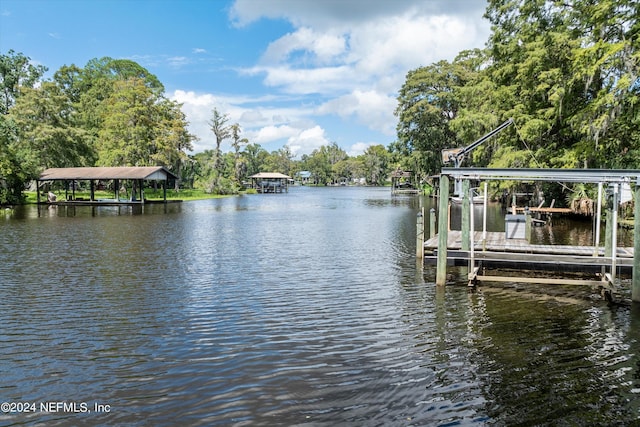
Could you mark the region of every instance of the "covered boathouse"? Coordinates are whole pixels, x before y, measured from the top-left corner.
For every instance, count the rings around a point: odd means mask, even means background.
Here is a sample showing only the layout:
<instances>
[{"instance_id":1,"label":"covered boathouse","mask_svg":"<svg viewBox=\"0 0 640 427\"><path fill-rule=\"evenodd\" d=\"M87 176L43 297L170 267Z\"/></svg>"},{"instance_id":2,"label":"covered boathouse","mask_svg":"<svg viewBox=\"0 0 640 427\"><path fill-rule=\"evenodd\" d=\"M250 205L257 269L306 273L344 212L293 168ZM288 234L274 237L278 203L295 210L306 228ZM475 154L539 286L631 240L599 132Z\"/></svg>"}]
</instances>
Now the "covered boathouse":
<instances>
[{"instance_id":1,"label":"covered boathouse","mask_svg":"<svg viewBox=\"0 0 640 427\"><path fill-rule=\"evenodd\" d=\"M420 190L415 186L415 179L413 171L408 171L397 169L391 175L391 188L392 194L419 194Z\"/></svg>"},{"instance_id":2,"label":"covered boathouse","mask_svg":"<svg viewBox=\"0 0 640 427\"><path fill-rule=\"evenodd\" d=\"M260 193L277 193L288 192L288 187L289 183L292 179L290 176L276 172L261 172L250 176L252 183L252 188L253 188Z\"/></svg>"},{"instance_id":3,"label":"covered boathouse","mask_svg":"<svg viewBox=\"0 0 640 427\"><path fill-rule=\"evenodd\" d=\"M42 203L40 188L43 183L50 181L65 181L65 196L64 200L52 202L56 204L85 204L89 205L100 204L105 205L142 204L156 201L145 200L143 181L154 181L161 182L163 190L163 202L167 203L167 181L177 179L177 176L161 166L150 166L148 167L87 167L51 168L42 172L36 181L38 190L37 195L38 204ZM101 181L113 181L113 198L96 199L95 195L96 185ZM89 200L75 196L76 181L89 181L90 191ZM120 191L123 185L128 196L124 199L120 197ZM131 191L126 187L129 182L131 186ZM53 203L49 201L45 203Z\"/></svg>"}]
</instances>

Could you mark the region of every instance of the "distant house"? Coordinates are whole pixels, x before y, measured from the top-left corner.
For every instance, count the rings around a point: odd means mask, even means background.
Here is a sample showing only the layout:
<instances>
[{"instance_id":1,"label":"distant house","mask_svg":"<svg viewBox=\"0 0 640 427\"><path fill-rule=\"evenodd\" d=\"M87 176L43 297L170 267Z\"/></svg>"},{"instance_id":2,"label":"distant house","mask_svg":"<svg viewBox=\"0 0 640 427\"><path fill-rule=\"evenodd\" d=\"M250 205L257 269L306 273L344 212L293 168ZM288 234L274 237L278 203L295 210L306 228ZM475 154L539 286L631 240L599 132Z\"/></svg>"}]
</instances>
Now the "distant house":
<instances>
[{"instance_id":1,"label":"distant house","mask_svg":"<svg viewBox=\"0 0 640 427\"><path fill-rule=\"evenodd\" d=\"M300 171L295 174L296 180L298 182L302 185L307 185L311 183L312 177L312 173L309 171Z\"/></svg>"},{"instance_id":2,"label":"distant house","mask_svg":"<svg viewBox=\"0 0 640 427\"><path fill-rule=\"evenodd\" d=\"M288 192L288 187L289 183L292 179L290 176L275 172L261 172L251 176L252 188L256 189L260 193L277 193Z\"/></svg>"}]
</instances>

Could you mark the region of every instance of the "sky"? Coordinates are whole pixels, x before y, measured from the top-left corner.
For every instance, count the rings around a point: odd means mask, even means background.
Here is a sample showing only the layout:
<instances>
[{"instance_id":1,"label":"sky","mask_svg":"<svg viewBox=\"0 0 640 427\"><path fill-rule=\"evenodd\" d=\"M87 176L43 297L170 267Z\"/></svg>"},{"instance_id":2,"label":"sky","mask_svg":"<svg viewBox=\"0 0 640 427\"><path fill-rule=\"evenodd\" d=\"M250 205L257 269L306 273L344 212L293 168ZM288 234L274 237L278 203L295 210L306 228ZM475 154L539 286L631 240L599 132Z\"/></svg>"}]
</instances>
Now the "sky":
<instances>
[{"instance_id":1,"label":"sky","mask_svg":"<svg viewBox=\"0 0 640 427\"><path fill-rule=\"evenodd\" d=\"M12 50L30 58L33 63L48 67L47 78L64 65L85 66L90 59L106 57L133 60L158 77L165 88L165 96L180 103L189 123L189 131L196 136L193 153L215 148L215 138L208 125L214 108L228 116L229 124L240 124L243 137L271 152L288 146L297 158L334 142L352 156L362 154L368 146L380 144L386 146L396 140L396 99L409 71L442 60L452 61L462 50L485 47L491 26L483 16L486 0L0 0L0 55ZM232 148L226 140L221 147L226 152Z\"/></svg>"}]
</instances>

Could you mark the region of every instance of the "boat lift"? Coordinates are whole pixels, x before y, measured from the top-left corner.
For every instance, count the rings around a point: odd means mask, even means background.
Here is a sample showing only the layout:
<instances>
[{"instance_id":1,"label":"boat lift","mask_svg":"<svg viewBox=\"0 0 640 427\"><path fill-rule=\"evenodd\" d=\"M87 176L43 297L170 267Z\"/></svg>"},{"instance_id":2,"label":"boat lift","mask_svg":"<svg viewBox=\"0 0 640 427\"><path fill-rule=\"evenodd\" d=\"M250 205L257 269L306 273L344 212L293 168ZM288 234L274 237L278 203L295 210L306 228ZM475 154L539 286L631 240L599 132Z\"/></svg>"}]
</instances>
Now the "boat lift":
<instances>
[{"instance_id":1,"label":"boat lift","mask_svg":"<svg viewBox=\"0 0 640 427\"><path fill-rule=\"evenodd\" d=\"M513 123L513 119L510 118L502 124L466 147L447 149L442 150L442 160L445 165L453 161L454 168L460 168L462 163L467 155L476 148L492 137L496 135ZM461 196L462 194L461 179L456 179L454 187L454 196Z\"/></svg>"}]
</instances>

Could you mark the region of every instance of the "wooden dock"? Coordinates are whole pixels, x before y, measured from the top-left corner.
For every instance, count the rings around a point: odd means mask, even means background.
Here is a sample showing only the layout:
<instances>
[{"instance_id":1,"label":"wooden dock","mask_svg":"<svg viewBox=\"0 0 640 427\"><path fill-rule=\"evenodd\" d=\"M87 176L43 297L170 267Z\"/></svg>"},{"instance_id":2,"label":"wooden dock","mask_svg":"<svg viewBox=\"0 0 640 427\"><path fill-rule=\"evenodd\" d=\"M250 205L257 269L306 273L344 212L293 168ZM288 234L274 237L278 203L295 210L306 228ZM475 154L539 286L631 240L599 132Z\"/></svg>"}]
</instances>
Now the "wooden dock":
<instances>
[{"instance_id":1,"label":"wooden dock","mask_svg":"<svg viewBox=\"0 0 640 427\"><path fill-rule=\"evenodd\" d=\"M611 264L613 258L605 256L605 251L603 247L563 245L549 245L531 244L525 239L507 239L504 232L487 232L484 240L482 232L475 232L473 258L478 261L488 266L502 266L502 268L515 268L524 267L528 270L592 272L598 272L602 266L607 266ZM449 260L455 265L466 265L471 258L471 250L462 250L462 231L449 231L447 247ZM633 266L634 248L618 247L616 251L616 265L621 273L630 273ZM438 242L437 235L424 242L425 254L425 263L435 263L437 258Z\"/></svg>"},{"instance_id":2,"label":"wooden dock","mask_svg":"<svg viewBox=\"0 0 640 427\"><path fill-rule=\"evenodd\" d=\"M507 239L505 232L487 232L484 240L482 231L478 231L474 233L474 248L477 252L482 251L512 253L540 254L557 255L576 255L592 257L604 257L604 247L596 248L592 246L554 245L549 245L531 244L525 239ZM462 233L458 230L450 230L448 233L447 249L452 250L460 250L462 247ZM628 259L632 259L634 255L634 248L618 247L616 256L622 260ZM438 236L436 235L424 242L425 253L437 251L438 245Z\"/></svg>"},{"instance_id":3,"label":"wooden dock","mask_svg":"<svg viewBox=\"0 0 640 427\"><path fill-rule=\"evenodd\" d=\"M603 269L612 264L612 257L605 256L605 249L601 247L564 245L549 245L531 244L525 239L507 239L505 232L474 232L473 250L462 250L462 232L453 230L448 232L447 253L447 264L457 266L469 266L469 285L474 287L479 281L508 282L517 281L527 283L576 285L588 285L601 288L610 294L614 287L610 275L602 274ZM618 274L632 274L634 252L633 248L622 248L616 248L616 269ZM511 275L505 276L501 274L487 274L487 270L505 270L505 269L562 273L552 278L546 277L537 277L531 274L515 277ZM424 263L437 264L438 248L438 237L437 235L424 242ZM593 280L581 278L575 279L564 277L567 273L594 273Z\"/></svg>"},{"instance_id":4,"label":"wooden dock","mask_svg":"<svg viewBox=\"0 0 640 427\"><path fill-rule=\"evenodd\" d=\"M460 180L463 199L461 217L461 232L449 230L451 209L443 197L439 198L436 229L435 208L430 211L430 229L438 234L424 242L424 211L418 214L416 232L416 255L424 262L434 261L436 265L435 285L445 285L447 281L447 265L468 265L469 286L473 286L479 281L498 281L587 285L598 287L606 298L610 299L617 286L617 275L629 272L631 276L632 301L640 303L640 235L634 235L634 248L619 248L617 244L618 208L623 187L635 182L635 198L640 201L640 170L568 169L498 169L476 168L442 168L439 185L439 194L450 195L450 180ZM474 211L471 207L472 192L471 181L484 181L486 195L487 182L500 180L583 183L597 186L596 225L595 241L600 241L601 225L601 212L604 206L606 219L605 242L604 247L553 245L532 245L526 239L533 224L532 208L519 215L515 212L505 217L505 232L489 232L486 228L486 210L483 210L483 232L474 230ZM634 229L640 230L640 203L636 203L634 211ZM553 208L538 206L536 214L556 214L561 213ZM595 274L590 277L584 274L580 275L580 280L566 278L569 271ZM492 268L498 270L496 275L484 275ZM611 203L602 203L610 195ZM505 271L501 269L512 269L517 271ZM536 270L548 273L534 273Z\"/></svg>"}]
</instances>

